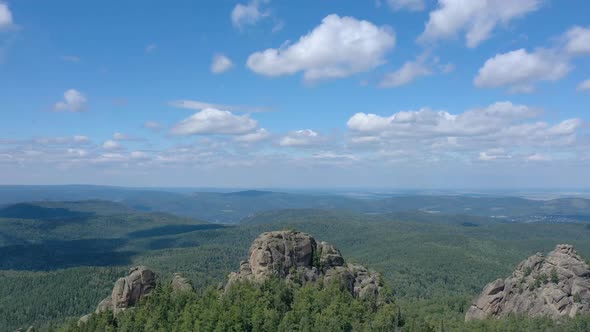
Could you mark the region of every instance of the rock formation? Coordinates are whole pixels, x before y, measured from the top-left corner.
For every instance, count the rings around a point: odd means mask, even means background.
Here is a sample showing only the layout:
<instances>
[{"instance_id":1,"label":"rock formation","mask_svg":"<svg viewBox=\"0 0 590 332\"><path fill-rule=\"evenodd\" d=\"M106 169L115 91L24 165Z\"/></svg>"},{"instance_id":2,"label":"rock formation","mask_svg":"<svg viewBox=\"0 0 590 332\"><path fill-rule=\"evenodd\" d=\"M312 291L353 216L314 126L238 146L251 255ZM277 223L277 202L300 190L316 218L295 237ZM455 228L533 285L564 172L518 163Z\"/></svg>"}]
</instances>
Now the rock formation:
<instances>
[{"instance_id":1,"label":"rock formation","mask_svg":"<svg viewBox=\"0 0 590 332\"><path fill-rule=\"evenodd\" d=\"M325 242L317 243L315 239L306 233L291 231L277 231L263 233L256 238L250 248L248 261L241 262L239 272L234 272L229 275L229 279L226 289L237 281L244 280L259 282L272 277L276 277L299 283L315 282L321 279L325 282L338 281L356 297L362 298L371 297L379 297L382 287L379 274L368 270L363 266L345 263L340 251L332 245Z\"/></svg>"},{"instance_id":2,"label":"rock formation","mask_svg":"<svg viewBox=\"0 0 590 332\"><path fill-rule=\"evenodd\" d=\"M578 314L590 312L590 269L587 263L579 256L571 245L557 245L554 251L550 252L546 257L538 253L521 262L511 276L504 280L498 279L485 286L482 293L472 304L465 317L465 321L481 319L489 317L504 317L510 314L523 314L533 317L548 317L554 319L558 319L562 317L573 317Z\"/></svg>"},{"instance_id":3,"label":"rock formation","mask_svg":"<svg viewBox=\"0 0 590 332\"><path fill-rule=\"evenodd\" d=\"M178 273L174 273L171 283L171 286L173 291L178 293L185 292L192 292L194 289L192 283L188 279L183 277Z\"/></svg>"},{"instance_id":4,"label":"rock formation","mask_svg":"<svg viewBox=\"0 0 590 332\"><path fill-rule=\"evenodd\" d=\"M156 287L156 276L154 272L143 266L140 266L129 269L128 275L117 280L110 295L99 303L95 312L96 314L107 311L112 311L114 315L124 310L137 304L141 298L149 294ZM86 323L92 314L88 314L80 318L79 323Z\"/></svg>"}]
</instances>

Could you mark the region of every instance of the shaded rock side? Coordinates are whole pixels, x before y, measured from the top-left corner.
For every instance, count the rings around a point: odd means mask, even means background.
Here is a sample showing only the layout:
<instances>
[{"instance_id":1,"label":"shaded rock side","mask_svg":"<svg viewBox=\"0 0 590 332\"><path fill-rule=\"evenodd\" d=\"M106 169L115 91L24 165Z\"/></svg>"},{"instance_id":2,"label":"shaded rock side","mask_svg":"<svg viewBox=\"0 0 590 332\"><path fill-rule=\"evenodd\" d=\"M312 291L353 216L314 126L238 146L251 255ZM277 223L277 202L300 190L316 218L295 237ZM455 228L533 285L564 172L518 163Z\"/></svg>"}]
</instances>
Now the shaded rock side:
<instances>
[{"instance_id":1,"label":"shaded rock side","mask_svg":"<svg viewBox=\"0 0 590 332\"><path fill-rule=\"evenodd\" d=\"M248 260L240 263L239 271L230 274L226 289L237 281L244 280L259 282L275 277L298 283L317 282L321 277L325 282L338 281L355 296L361 298L372 296L378 297L382 288L379 274L371 271L360 265L346 264L339 250L331 244L324 242L318 242L308 234L294 231L276 231L263 233L256 238L250 248Z\"/></svg>"},{"instance_id":2,"label":"shaded rock side","mask_svg":"<svg viewBox=\"0 0 590 332\"><path fill-rule=\"evenodd\" d=\"M100 302L96 308L95 313L99 313L107 311L111 311L115 315L128 308L135 306L143 297L148 295L156 286L156 276L153 271L143 266L139 266L130 269L127 276L120 278L116 281L111 294ZM88 321L92 314L88 314L80 318L78 323L82 324Z\"/></svg>"},{"instance_id":3,"label":"shaded rock side","mask_svg":"<svg viewBox=\"0 0 590 332\"><path fill-rule=\"evenodd\" d=\"M590 313L590 267L577 253L572 245L560 244L545 257L540 252L521 262L511 276L505 279L498 279L486 285L481 294L473 303L465 315L465 321L483 319L490 317L500 318L512 314L523 314L532 317L548 317L552 319L558 319L564 317L572 317L584 313Z\"/></svg>"}]
</instances>

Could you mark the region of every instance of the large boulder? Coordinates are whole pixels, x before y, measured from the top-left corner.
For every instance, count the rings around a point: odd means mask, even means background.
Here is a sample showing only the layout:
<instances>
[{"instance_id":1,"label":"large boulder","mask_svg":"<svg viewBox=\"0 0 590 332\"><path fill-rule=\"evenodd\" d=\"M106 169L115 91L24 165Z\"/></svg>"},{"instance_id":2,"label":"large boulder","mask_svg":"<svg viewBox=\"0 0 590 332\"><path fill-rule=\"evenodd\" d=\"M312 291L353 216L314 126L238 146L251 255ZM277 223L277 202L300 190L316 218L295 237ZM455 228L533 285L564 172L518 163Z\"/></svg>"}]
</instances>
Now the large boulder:
<instances>
[{"instance_id":1,"label":"large boulder","mask_svg":"<svg viewBox=\"0 0 590 332\"><path fill-rule=\"evenodd\" d=\"M110 311L115 315L129 308L134 306L144 297L150 294L156 285L156 276L154 272L144 266L139 266L130 269L127 276L120 278L116 281L111 294L100 302L97 306L95 313L100 313ZM79 325L87 322L91 314L81 317L78 323Z\"/></svg>"},{"instance_id":2,"label":"large boulder","mask_svg":"<svg viewBox=\"0 0 590 332\"><path fill-rule=\"evenodd\" d=\"M573 317L581 313L590 313L590 266L578 255L573 246L563 244L556 246L555 250L549 253L546 257L538 253L521 262L509 278L496 280L486 286L481 294L473 303L465 315L465 321L483 319L490 317L504 317L511 314L523 314L533 317L548 317L552 319L558 319L562 317Z\"/></svg>"},{"instance_id":3,"label":"large boulder","mask_svg":"<svg viewBox=\"0 0 590 332\"><path fill-rule=\"evenodd\" d=\"M174 273L171 283L172 290L177 293L188 292L192 292L194 289L192 284L189 279L185 278L180 274L178 273Z\"/></svg>"},{"instance_id":4,"label":"large boulder","mask_svg":"<svg viewBox=\"0 0 590 332\"><path fill-rule=\"evenodd\" d=\"M250 248L248 260L240 263L239 271L230 273L227 288L237 281L244 280L259 282L275 277L298 283L316 282L322 279L324 283L337 282L347 289L355 296L361 298L378 297L382 288L380 275L359 265L346 264L339 250L331 244L324 242L318 242L308 234L294 231L276 231L263 233L256 238Z\"/></svg>"}]
</instances>

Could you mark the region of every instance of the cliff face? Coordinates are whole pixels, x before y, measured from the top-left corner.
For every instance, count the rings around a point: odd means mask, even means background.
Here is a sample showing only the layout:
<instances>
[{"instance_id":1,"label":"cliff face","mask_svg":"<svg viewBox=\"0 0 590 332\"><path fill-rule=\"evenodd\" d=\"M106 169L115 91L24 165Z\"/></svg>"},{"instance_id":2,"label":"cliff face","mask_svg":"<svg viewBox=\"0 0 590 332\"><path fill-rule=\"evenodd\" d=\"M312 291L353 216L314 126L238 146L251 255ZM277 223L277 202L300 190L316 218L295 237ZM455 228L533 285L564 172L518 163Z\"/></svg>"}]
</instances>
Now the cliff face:
<instances>
[{"instance_id":1,"label":"cliff face","mask_svg":"<svg viewBox=\"0 0 590 332\"><path fill-rule=\"evenodd\" d=\"M101 301L98 305L95 313L99 313L107 311L111 311L115 315L124 310L135 305L145 296L149 295L156 285L156 276L153 271L143 266L139 266L130 269L127 275L117 280L110 295ZM79 319L79 323L83 323L87 321L92 314L88 314Z\"/></svg>"},{"instance_id":2,"label":"cliff face","mask_svg":"<svg viewBox=\"0 0 590 332\"><path fill-rule=\"evenodd\" d=\"M282 278L288 281L301 283L316 282L321 279L325 282L338 281L356 297L364 298L371 296L378 297L382 288L379 274L368 270L360 265L346 264L339 250L331 244L324 242L318 242L312 237L306 233L291 231L266 232L256 238L250 248L248 260L241 262L239 272L234 272L229 275L229 280L226 287L230 287L235 282L241 280L248 280L258 282L274 277Z\"/></svg>"},{"instance_id":3,"label":"cliff face","mask_svg":"<svg viewBox=\"0 0 590 332\"><path fill-rule=\"evenodd\" d=\"M523 314L533 317L548 317L554 319L558 319L562 317L573 317L579 314L590 312L590 269L588 265L577 253L572 245L558 245L555 250L549 253L546 257L538 253L521 262L511 276L506 279L498 279L486 285L481 294L473 303L465 316L465 320L475 320L490 317L502 317L512 314Z\"/></svg>"}]
</instances>

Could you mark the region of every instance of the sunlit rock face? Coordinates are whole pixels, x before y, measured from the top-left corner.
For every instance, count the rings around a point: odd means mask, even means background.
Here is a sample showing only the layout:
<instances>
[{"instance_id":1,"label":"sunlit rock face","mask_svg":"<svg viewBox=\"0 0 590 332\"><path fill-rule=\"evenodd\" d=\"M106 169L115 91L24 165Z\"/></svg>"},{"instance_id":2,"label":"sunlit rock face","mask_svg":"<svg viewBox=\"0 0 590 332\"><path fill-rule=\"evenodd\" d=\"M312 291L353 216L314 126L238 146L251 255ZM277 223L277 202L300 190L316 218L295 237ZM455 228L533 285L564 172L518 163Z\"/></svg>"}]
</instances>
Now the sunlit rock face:
<instances>
[{"instance_id":1,"label":"sunlit rock face","mask_svg":"<svg viewBox=\"0 0 590 332\"><path fill-rule=\"evenodd\" d=\"M489 317L504 317L511 314L523 314L532 317L548 317L554 319L558 319L562 317L573 317L579 314L590 312L590 269L588 265L577 253L572 245L560 244L546 256L538 253L521 262L511 276L506 279L498 279L486 285L481 294L473 303L466 314L465 321L483 319Z\"/></svg>"},{"instance_id":2,"label":"sunlit rock face","mask_svg":"<svg viewBox=\"0 0 590 332\"><path fill-rule=\"evenodd\" d=\"M371 296L378 297L382 288L380 275L360 265L346 264L339 250L331 244L324 242L318 242L309 234L293 231L276 231L263 233L256 238L250 248L248 260L241 262L239 271L230 274L227 287L240 280L245 280L261 282L272 277L277 277L292 282L303 283L323 281L323 283L338 282L351 292L355 297L364 298Z\"/></svg>"}]
</instances>

